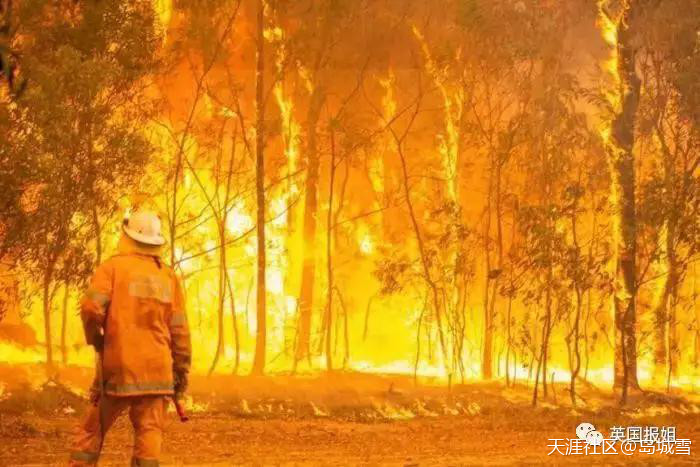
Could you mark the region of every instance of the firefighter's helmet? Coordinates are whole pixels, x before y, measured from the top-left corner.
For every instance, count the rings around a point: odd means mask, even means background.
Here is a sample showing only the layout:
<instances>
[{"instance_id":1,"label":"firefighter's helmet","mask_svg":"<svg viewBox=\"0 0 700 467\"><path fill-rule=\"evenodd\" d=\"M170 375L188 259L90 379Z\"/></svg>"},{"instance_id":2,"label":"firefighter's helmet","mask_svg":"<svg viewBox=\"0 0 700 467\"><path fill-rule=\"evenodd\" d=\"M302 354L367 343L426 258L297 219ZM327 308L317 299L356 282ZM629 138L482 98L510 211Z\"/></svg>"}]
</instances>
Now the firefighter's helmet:
<instances>
[{"instance_id":1,"label":"firefighter's helmet","mask_svg":"<svg viewBox=\"0 0 700 467\"><path fill-rule=\"evenodd\" d=\"M159 218L155 213L148 211L136 211L129 216L125 221L123 227L124 232L132 239L140 243L148 245L159 246L164 244L165 240L161 233L161 222Z\"/></svg>"}]
</instances>

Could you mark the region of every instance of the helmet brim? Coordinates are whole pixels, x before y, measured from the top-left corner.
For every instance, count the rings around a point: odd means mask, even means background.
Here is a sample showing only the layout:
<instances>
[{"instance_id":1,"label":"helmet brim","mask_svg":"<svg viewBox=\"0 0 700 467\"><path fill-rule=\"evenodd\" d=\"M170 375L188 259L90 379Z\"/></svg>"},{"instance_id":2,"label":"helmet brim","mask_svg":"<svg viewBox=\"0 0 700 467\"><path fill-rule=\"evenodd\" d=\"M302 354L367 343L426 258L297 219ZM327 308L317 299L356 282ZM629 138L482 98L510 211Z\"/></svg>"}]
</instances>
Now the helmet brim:
<instances>
[{"instance_id":1,"label":"helmet brim","mask_svg":"<svg viewBox=\"0 0 700 467\"><path fill-rule=\"evenodd\" d=\"M150 236L141 234L131 229L126 225L122 227L126 235L127 235L132 239L138 242L146 245L155 246L161 246L165 244L165 238L159 235L157 236Z\"/></svg>"}]
</instances>

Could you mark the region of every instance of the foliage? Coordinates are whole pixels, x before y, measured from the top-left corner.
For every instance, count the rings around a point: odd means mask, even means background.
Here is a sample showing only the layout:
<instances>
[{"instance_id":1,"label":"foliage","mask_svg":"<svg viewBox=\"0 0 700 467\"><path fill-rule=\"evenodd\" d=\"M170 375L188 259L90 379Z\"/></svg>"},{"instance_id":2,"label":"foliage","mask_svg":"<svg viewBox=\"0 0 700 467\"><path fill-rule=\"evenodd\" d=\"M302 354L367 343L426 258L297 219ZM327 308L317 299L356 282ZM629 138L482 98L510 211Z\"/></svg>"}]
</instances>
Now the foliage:
<instances>
[{"instance_id":1,"label":"foliage","mask_svg":"<svg viewBox=\"0 0 700 467\"><path fill-rule=\"evenodd\" d=\"M14 123L20 128L16 133L26 145L16 146L14 161L23 160L25 164L4 163L4 171L27 199L25 209L12 211L16 218L6 217L4 244L18 258L27 259L43 269L48 258L61 255L72 241L75 258L65 257L66 263L83 263L90 254L84 247L86 239L93 238L99 226L92 224L93 213L109 215L114 208L116 200L135 179L148 157L149 145L139 131L148 111L148 103L143 100L144 75L153 68L156 39L149 25L152 20L149 10L138 4L128 6L115 2L88 4L79 8L70 2L54 4L35 1L24 2L18 14L18 33L32 39L23 42L23 72L29 83L27 90L12 109Z\"/></svg>"},{"instance_id":2,"label":"foliage","mask_svg":"<svg viewBox=\"0 0 700 467\"><path fill-rule=\"evenodd\" d=\"M7 183L0 205L2 221L1 252L19 266L35 284L43 285L44 315L47 321L57 283L80 284L86 280L101 249L102 222L113 214L120 198L127 194L141 172L150 152L150 146L141 130L153 107L146 96L147 76L154 70L158 39L154 32L150 2L51 2L34 0L19 3L12 18L13 47L22 58L22 77L27 80L26 92L0 104L0 122L9 137L0 142L0 179Z\"/></svg>"}]
</instances>

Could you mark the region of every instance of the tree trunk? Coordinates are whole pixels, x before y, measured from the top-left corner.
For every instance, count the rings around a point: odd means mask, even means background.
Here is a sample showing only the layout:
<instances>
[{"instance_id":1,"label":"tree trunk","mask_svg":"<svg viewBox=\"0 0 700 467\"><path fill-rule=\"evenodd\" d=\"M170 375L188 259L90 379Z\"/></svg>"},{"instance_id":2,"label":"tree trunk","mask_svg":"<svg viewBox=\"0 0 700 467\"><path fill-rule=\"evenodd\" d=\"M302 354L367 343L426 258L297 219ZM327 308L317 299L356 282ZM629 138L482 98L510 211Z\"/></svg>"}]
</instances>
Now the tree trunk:
<instances>
[{"instance_id":1,"label":"tree trunk","mask_svg":"<svg viewBox=\"0 0 700 467\"><path fill-rule=\"evenodd\" d=\"M615 239L616 281L614 291L614 309L616 329L614 387L621 389L621 404L626 403L629 389L638 389L637 368L636 327L636 304L637 288L636 277L637 233L635 179L635 156L633 151L635 139L635 125L640 96L641 81L636 72L636 56L637 50L634 44L634 16L639 8L638 2L634 0L626 3L621 19L617 24L617 70L619 81L618 93L620 104L611 123L610 137L606 147L612 173L612 184L615 221Z\"/></svg>"},{"instance_id":2,"label":"tree trunk","mask_svg":"<svg viewBox=\"0 0 700 467\"><path fill-rule=\"evenodd\" d=\"M264 91L263 84L264 62L264 39L263 35L264 25L264 0L258 0L257 29L256 97L256 189L257 211L257 264L256 327L256 343L252 374L259 375L264 374L266 354L266 268L265 221L264 158Z\"/></svg>"},{"instance_id":3,"label":"tree trunk","mask_svg":"<svg viewBox=\"0 0 700 467\"><path fill-rule=\"evenodd\" d=\"M484 296L484 336L482 362L482 379L489 380L492 378L492 370L493 364L492 360L493 344L493 327L489 297L490 281L487 277L486 282L486 290Z\"/></svg>"},{"instance_id":4,"label":"tree trunk","mask_svg":"<svg viewBox=\"0 0 700 467\"><path fill-rule=\"evenodd\" d=\"M493 365L492 359L493 345L493 326L490 299L491 275L490 239L491 221L491 211L492 181L490 176L487 198L486 213L486 226L484 235L485 273L485 286L483 302L484 320L484 333L481 372L483 380L491 380Z\"/></svg>"},{"instance_id":5,"label":"tree trunk","mask_svg":"<svg viewBox=\"0 0 700 467\"><path fill-rule=\"evenodd\" d=\"M332 371L332 350L331 346L332 328L333 317L332 312L333 300L333 267L332 258L333 220L333 212L334 190L336 167L336 161L334 131L331 127L331 155L329 181L329 201L326 230L327 230L327 255L327 301L326 336L326 367L327 371Z\"/></svg>"},{"instance_id":6,"label":"tree trunk","mask_svg":"<svg viewBox=\"0 0 700 467\"><path fill-rule=\"evenodd\" d=\"M510 375L509 373L510 361L509 357L513 347L512 330L512 307L515 290L515 283L514 272L515 266L511 258L509 270L509 296L507 312L507 321L506 325L507 333L507 344L506 367L506 382L508 387L510 380ZM514 203L512 219L511 236L510 248L515 249L517 220L517 203ZM514 371L512 383L515 384L517 373L517 356L514 363Z\"/></svg>"},{"instance_id":7,"label":"tree trunk","mask_svg":"<svg viewBox=\"0 0 700 467\"><path fill-rule=\"evenodd\" d=\"M226 276L226 283L230 298L230 305L232 317L232 327L235 350L233 374L238 374L238 371L240 363L240 340L236 312L235 298L234 296L232 282L227 271Z\"/></svg>"},{"instance_id":8,"label":"tree trunk","mask_svg":"<svg viewBox=\"0 0 700 467\"><path fill-rule=\"evenodd\" d=\"M678 371L680 355L678 320L677 314L678 298L678 276L675 276L672 282L672 287L670 296L669 311L669 353L667 389L670 389L670 386L672 379L678 376Z\"/></svg>"},{"instance_id":9,"label":"tree trunk","mask_svg":"<svg viewBox=\"0 0 700 467\"><path fill-rule=\"evenodd\" d=\"M218 287L219 297L217 311L217 326L218 330L217 345L212 363L207 375L210 375L214 372L224 348L224 312L226 289L227 284L226 277L226 244L225 231L226 227L224 222L220 222L217 227L219 232L219 244L220 248L219 257L219 282ZM230 299L233 300L233 295Z\"/></svg>"},{"instance_id":10,"label":"tree trunk","mask_svg":"<svg viewBox=\"0 0 700 467\"><path fill-rule=\"evenodd\" d=\"M101 233L102 227L99 221L99 216L97 210L97 206L95 203L92 208L92 214L95 231L96 253L96 260L95 258L96 265L100 265L102 261L102 248Z\"/></svg>"},{"instance_id":11,"label":"tree trunk","mask_svg":"<svg viewBox=\"0 0 700 467\"><path fill-rule=\"evenodd\" d=\"M224 281L230 298L230 304L232 324L232 334L235 348L233 374L238 374L240 359L240 342L236 312L235 298L232 281L229 274L228 259L225 250L227 242L226 235L226 229L229 213L229 205L231 198L231 188L234 166L236 150L236 135L234 134L231 145L231 151L226 178L226 187L223 206L224 206L223 212L221 218L220 243L222 250L221 256Z\"/></svg>"},{"instance_id":12,"label":"tree trunk","mask_svg":"<svg viewBox=\"0 0 700 467\"><path fill-rule=\"evenodd\" d=\"M295 365L304 358L310 358L310 340L315 278L316 253L315 242L317 223L319 168L320 163L317 148L317 127L321 109L324 100L323 91L315 87L311 99L307 122L307 168L307 174L305 186L305 200L303 238L303 258L302 275L299 299L299 323L297 347L295 354Z\"/></svg>"},{"instance_id":13,"label":"tree trunk","mask_svg":"<svg viewBox=\"0 0 700 467\"><path fill-rule=\"evenodd\" d=\"M177 198L180 173L182 169L182 149L177 152L175 165L175 169L172 184L172 197L171 206L172 212L170 213L169 224L169 231L170 237L169 241L170 253L170 265L175 268L176 264L176 251L177 227L177 219L178 207ZM184 135L182 139L184 140Z\"/></svg>"},{"instance_id":14,"label":"tree trunk","mask_svg":"<svg viewBox=\"0 0 700 467\"><path fill-rule=\"evenodd\" d=\"M583 321L583 331L584 359L584 368L583 379L587 382L591 359L590 356L591 347L589 343L589 323L591 318L593 305L593 287L589 287L586 294L586 309ZM598 234L597 235L598 216L595 207L596 201L593 195L589 204L591 215L590 223L592 230L587 254L589 267L592 267L595 258L597 254Z\"/></svg>"},{"instance_id":15,"label":"tree trunk","mask_svg":"<svg viewBox=\"0 0 700 467\"><path fill-rule=\"evenodd\" d=\"M53 260L45 271L43 283L43 312L46 347L46 362L48 374L52 373L53 367L53 359L52 334L50 317L51 299L51 294L50 287L53 277Z\"/></svg>"},{"instance_id":16,"label":"tree trunk","mask_svg":"<svg viewBox=\"0 0 700 467\"><path fill-rule=\"evenodd\" d=\"M482 378L489 381L493 376L493 347L495 315L495 308L497 296L499 278L502 270L503 260L503 238L502 193L501 187L502 177L502 162L497 155L493 157L492 163L495 167L495 184L490 176L487 205L487 223L485 243L487 249L486 294L484 302L484 344L482 364ZM497 264L493 269L489 255L491 220L491 196L495 196ZM491 299L487 298L491 287ZM500 362L497 363L500 368Z\"/></svg>"},{"instance_id":17,"label":"tree trunk","mask_svg":"<svg viewBox=\"0 0 700 467\"><path fill-rule=\"evenodd\" d=\"M510 357L512 350L512 332L511 328L512 310L512 306L513 298L511 293L508 298L508 302L506 316L506 345L505 368L506 386L509 387L511 379L510 368ZM512 285L512 272L511 274L511 287Z\"/></svg>"},{"instance_id":18,"label":"tree trunk","mask_svg":"<svg viewBox=\"0 0 700 467\"><path fill-rule=\"evenodd\" d=\"M700 325L697 324L700 323L700 306L697 302L697 299L700 294L698 290L698 274L697 267L696 264L693 268L693 282L692 305L691 309L695 309L695 339L694 360L694 364L696 371L700 366Z\"/></svg>"},{"instance_id":19,"label":"tree trunk","mask_svg":"<svg viewBox=\"0 0 700 467\"><path fill-rule=\"evenodd\" d=\"M552 282L553 270L551 256L547 283L546 300L545 321L542 342L542 373L543 393L544 397L548 396L547 382L549 350L549 341L552 325Z\"/></svg>"},{"instance_id":20,"label":"tree trunk","mask_svg":"<svg viewBox=\"0 0 700 467\"><path fill-rule=\"evenodd\" d=\"M67 350L66 339L68 308L69 290L69 286L68 282L64 282L64 293L62 307L61 339L61 346L62 362L64 366L67 365Z\"/></svg>"},{"instance_id":21,"label":"tree trunk","mask_svg":"<svg viewBox=\"0 0 700 467\"><path fill-rule=\"evenodd\" d=\"M576 308L573 329L573 341L572 362L570 384L570 395L573 408L577 406L576 397L576 387L575 383L580 373L581 367L580 338L580 324L582 312L583 296L582 292L578 284L575 288L576 300Z\"/></svg>"},{"instance_id":22,"label":"tree trunk","mask_svg":"<svg viewBox=\"0 0 700 467\"><path fill-rule=\"evenodd\" d=\"M350 352L349 323L347 309L345 305L343 297L340 291L337 286L334 286L334 290L338 297L339 304L343 312L343 337L344 351L342 368L346 370L349 364Z\"/></svg>"},{"instance_id":23,"label":"tree trunk","mask_svg":"<svg viewBox=\"0 0 700 467\"><path fill-rule=\"evenodd\" d=\"M666 264L666 274L661 295L654 311L654 379L656 384L667 380L673 357L671 350L673 339L669 332L673 326L671 314L671 309L675 306L674 301L677 294L677 287L679 272L675 246L677 231L677 221L675 213L674 205L665 223L666 228L662 246ZM675 176L673 166L672 156L669 151L665 151L664 158L664 175L666 192L668 197L675 201L676 197L674 192Z\"/></svg>"},{"instance_id":24,"label":"tree trunk","mask_svg":"<svg viewBox=\"0 0 700 467\"><path fill-rule=\"evenodd\" d=\"M537 406L538 396L539 379L542 369L542 363L544 359L544 344L540 349L540 356L537 360L537 365L535 373L535 379L533 391L532 404L533 407ZM544 341L544 331L543 333L543 343ZM534 352L533 353L533 361L534 359ZM544 385L546 386L546 382ZM532 369L532 363L531 366Z\"/></svg>"},{"instance_id":25,"label":"tree trunk","mask_svg":"<svg viewBox=\"0 0 700 467\"><path fill-rule=\"evenodd\" d=\"M579 277L573 278L573 285L576 299L575 304L575 313L573 326L569 335L569 339L573 338L571 355L570 396L573 408L577 406L576 397L576 380L580 374L581 364L580 341L580 326L582 314L583 298L584 291ZM571 211L571 220L573 243L576 252L575 261L582 263L584 262L581 256L581 249L579 244L578 229L579 195L574 195L573 205ZM578 181L579 187L581 184L581 170L579 170Z\"/></svg>"},{"instance_id":26,"label":"tree trunk","mask_svg":"<svg viewBox=\"0 0 700 467\"><path fill-rule=\"evenodd\" d=\"M661 296L654 310L654 376L653 374L655 384L663 384L666 378L667 373L668 353L667 348L668 342L667 340L668 336L667 332L669 324L668 306L670 291L670 271L668 271L664 283Z\"/></svg>"}]
</instances>

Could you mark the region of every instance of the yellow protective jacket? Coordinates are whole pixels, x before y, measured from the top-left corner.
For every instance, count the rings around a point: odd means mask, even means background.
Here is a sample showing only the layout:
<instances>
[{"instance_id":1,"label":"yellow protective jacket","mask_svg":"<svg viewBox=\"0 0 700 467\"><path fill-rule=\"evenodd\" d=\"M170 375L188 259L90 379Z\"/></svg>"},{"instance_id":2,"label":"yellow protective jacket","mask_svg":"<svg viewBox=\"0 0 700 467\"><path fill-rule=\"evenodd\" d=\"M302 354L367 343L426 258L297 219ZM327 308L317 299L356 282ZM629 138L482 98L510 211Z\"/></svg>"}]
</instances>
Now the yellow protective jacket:
<instances>
[{"instance_id":1,"label":"yellow protective jacket","mask_svg":"<svg viewBox=\"0 0 700 467\"><path fill-rule=\"evenodd\" d=\"M81 304L81 314L88 344L103 340L102 367L102 376L105 394L112 396L169 395L174 393L174 377L187 377L191 361L191 345L183 294L180 283L173 270L162 264L159 257L160 249L141 246L123 234L119 244L119 253L100 265L95 272L88 290Z\"/></svg>"}]
</instances>

